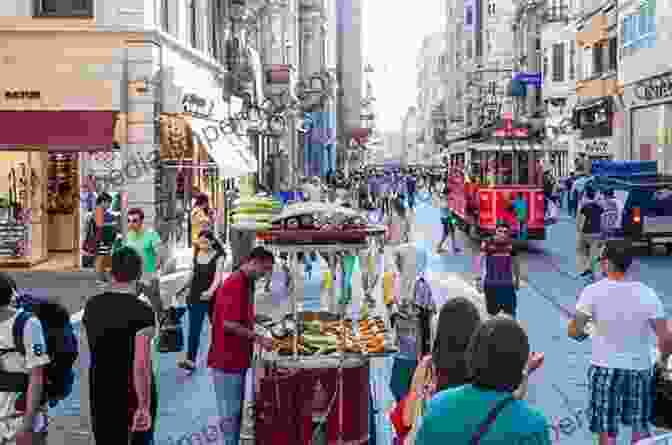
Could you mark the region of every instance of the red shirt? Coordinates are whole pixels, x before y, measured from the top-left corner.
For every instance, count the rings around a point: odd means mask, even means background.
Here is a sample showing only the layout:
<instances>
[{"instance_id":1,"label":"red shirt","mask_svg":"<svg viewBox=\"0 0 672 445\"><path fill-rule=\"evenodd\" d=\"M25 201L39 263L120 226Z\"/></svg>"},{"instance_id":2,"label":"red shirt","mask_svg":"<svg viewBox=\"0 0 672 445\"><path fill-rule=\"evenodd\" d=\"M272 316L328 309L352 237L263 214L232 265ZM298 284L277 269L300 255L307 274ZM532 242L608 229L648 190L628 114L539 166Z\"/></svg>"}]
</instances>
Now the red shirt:
<instances>
[{"instance_id":1,"label":"red shirt","mask_svg":"<svg viewBox=\"0 0 672 445\"><path fill-rule=\"evenodd\" d=\"M240 271L231 274L223 283L217 291L214 302L212 326L212 339L208 356L208 367L227 372L240 372L249 368L252 354L253 340L237 335L226 330L223 326L224 321L237 322L249 329L254 329L254 307L250 290L251 283L247 276Z\"/></svg>"}]
</instances>

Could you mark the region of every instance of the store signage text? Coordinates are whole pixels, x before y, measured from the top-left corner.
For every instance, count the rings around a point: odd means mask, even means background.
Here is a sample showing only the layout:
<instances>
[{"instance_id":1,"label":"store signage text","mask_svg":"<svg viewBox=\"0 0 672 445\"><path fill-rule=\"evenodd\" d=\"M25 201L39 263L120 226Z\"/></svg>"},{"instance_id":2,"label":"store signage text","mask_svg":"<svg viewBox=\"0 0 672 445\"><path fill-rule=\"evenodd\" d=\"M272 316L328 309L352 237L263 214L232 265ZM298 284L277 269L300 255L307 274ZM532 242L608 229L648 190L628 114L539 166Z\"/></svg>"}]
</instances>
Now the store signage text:
<instances>
[{"instance_id":1,"label":"store signage text","mask_svg":"<svg viewBox=\"0 0 672 445\"><path fill-rule=\"evenodd\" d=\"M667 98L672 96L672 79L666 77L665 79L649 80L637 84L634 89L634 94L637 99L647 101Z\"/></svg>"},{"instance_id":2,"label":"store signage text","mask_svg":"<svg viewBox=\"0 0 672 445\"><path fill-rule=\"evenodd\" d=\"M182 101L183 108L184 112L190 113L194 115L210 117L214 114L215 106L215 101L205 99L193 93L189 93L184 95Z\"/></svg>"},{"instance_id":3,"label":"store signage text","mask_svg":"<svg viewBox=\"0 0 672 445\"><path fill-rule=\"evenodd\" d=\"M585 144L584 148L585 152L590 153L601 153L599 154L605 153L605 154L609 152L609 141L592 141L594 142Z\"/></svg>"},{"instance_id":4,"label":"store signage text","mask_svg":"<svg viewBox=\"0 0 672 445\"><path fill-rule=\"evenodd\" d=\"M29 90L6 90L4 96L6 100L34 99L41 99L41 94L39 91Z\"/></svg>"}]
</instances>

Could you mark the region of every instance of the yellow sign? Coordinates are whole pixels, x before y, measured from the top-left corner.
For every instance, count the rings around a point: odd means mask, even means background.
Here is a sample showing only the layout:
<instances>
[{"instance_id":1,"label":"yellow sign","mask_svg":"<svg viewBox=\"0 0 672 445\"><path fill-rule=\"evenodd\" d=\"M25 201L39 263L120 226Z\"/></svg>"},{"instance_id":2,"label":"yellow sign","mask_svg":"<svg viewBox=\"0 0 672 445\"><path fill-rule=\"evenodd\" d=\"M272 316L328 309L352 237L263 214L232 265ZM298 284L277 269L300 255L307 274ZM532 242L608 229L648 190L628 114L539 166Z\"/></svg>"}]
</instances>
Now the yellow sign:
<instances>
[{"instance_id":1,"label":"yellow sign","mask_svg":"<svg viewBox=\"0 0 672 445\"><path fill-rule=\"evenodd\" d=\"M672 145L672 128L662 128L657 130L656 137L656 143L660 145Z\"/></svg>"}]
</instances>

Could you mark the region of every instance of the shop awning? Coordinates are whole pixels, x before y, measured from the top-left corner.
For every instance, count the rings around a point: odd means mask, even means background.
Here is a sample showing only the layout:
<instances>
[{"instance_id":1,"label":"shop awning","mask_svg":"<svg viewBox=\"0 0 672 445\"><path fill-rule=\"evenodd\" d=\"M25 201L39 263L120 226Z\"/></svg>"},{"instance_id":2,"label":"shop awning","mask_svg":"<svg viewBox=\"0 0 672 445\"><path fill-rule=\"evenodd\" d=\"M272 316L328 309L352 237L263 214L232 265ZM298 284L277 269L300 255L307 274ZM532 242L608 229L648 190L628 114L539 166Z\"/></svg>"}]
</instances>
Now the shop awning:
<instances>
[{"instance_id":1,"label":"shop awning","mask_svg":"<svg viewBox=\"0 0 672 445\"><path fill-rule=\"evenodd\" d=\"M217 122L209 121L201 119L191 119L190 123L195 139L195 143L204 145L213 161L217 164L220 176L225 177L239 177L257 172L257 161L255 157L251 152L249 148L249 142L244 137L233 134L225 134Z\"/></svg>"},{"instance_id":2,"label":"shop awning","mask_svg":"<svg viewBox=\"0 0 672 445\"><path fill-rule=\"evenodd\" d=\"M0 111L0 149L7 150L33 150L45 147L50 151L62 152L67 151L101 151L112 150L114 144L115 124L115 112L111 111Z\"/></svg>"}]
</instances>

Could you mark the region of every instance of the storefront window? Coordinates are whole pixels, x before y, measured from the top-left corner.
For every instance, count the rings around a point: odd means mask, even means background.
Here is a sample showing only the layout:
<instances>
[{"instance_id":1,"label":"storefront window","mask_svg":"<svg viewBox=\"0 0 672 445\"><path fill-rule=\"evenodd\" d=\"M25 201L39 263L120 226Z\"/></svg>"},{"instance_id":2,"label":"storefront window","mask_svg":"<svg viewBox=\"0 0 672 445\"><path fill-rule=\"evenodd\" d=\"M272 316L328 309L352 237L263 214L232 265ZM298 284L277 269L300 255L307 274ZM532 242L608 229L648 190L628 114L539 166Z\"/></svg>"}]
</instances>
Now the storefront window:
<instances>
[{"instance_id":1,"label":"storefront window","mask_svg":"<svg viewBox=\"0 0 672 445\"><path fill-rule=\"evenodd\" d=\"M24 263L28 266L48 258L48 228L49 218L46 209L47 187L46 189L47 154L42 152L2 152L0 156L0 211L0 263L11 264L19 264Z\"/></svg>"},{"instance_id":2,"label":"storefront window","mask_svg":"<svg viewBox=\"0 0 672 445\"><path fill-rule=\"evenodd\" d=\"M655 106L633 110L632 117L632 160L659 160L660 165L663 160L657 158L658 153L656 135L657 137L657 128L659 124L660 113L662 110L662 106ZM658 165L660 169L664 166Z\"/></svg>"}]
</instances>

